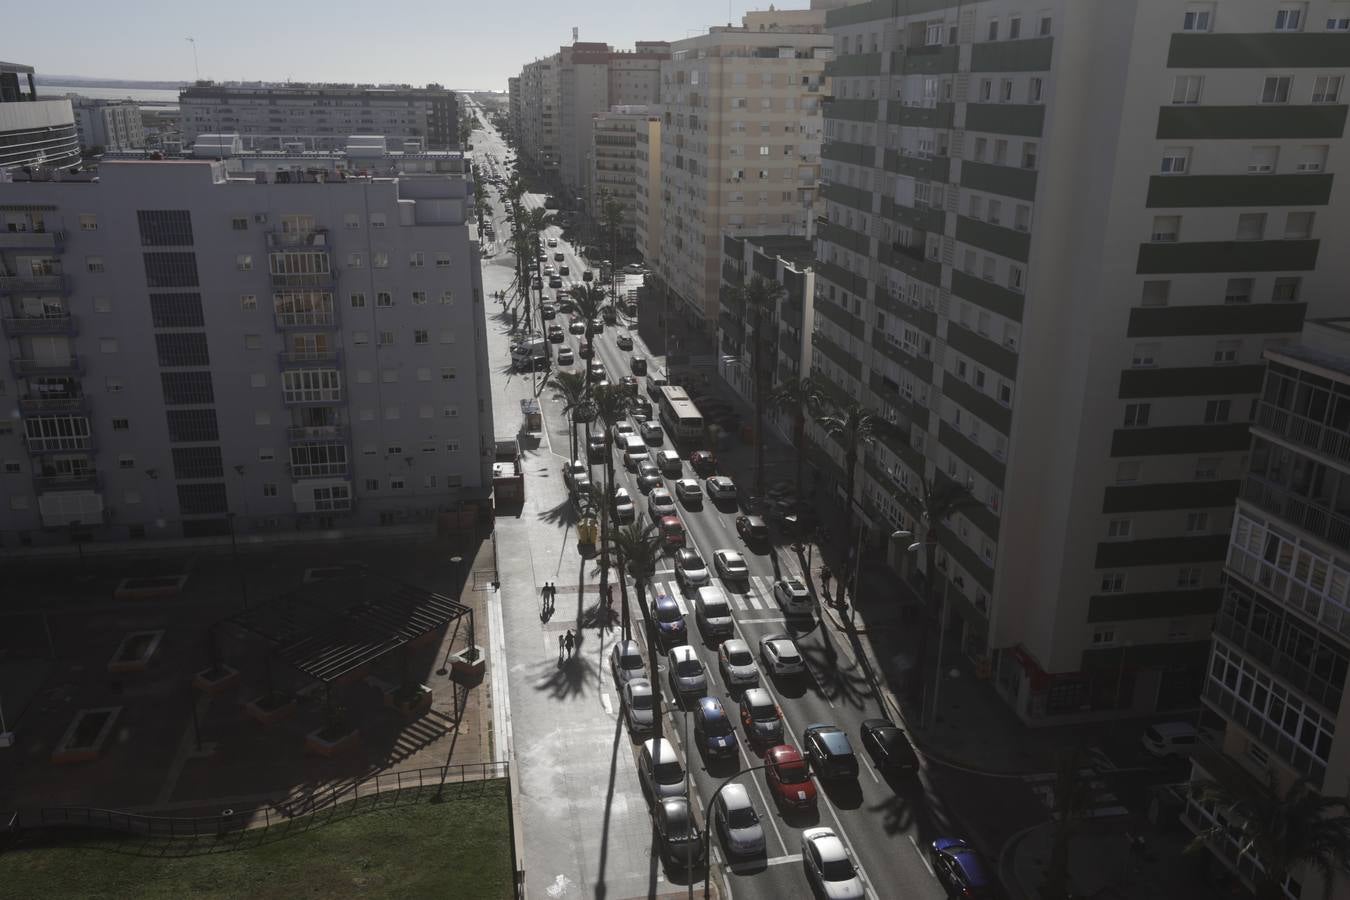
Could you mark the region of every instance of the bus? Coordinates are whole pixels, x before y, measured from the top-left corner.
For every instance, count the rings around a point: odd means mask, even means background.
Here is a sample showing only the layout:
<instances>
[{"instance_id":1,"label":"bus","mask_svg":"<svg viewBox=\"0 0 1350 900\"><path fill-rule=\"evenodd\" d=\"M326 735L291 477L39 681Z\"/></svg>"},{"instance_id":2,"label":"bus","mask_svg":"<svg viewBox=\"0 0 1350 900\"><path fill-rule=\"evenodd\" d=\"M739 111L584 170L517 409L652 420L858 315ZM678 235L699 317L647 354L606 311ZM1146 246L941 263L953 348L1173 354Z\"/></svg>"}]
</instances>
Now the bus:
<instances>
[{"instance_id":1,"label":"bus","mask_svg":"<svg viewBox=\"0 0 1350 900\"><path fill-rule=\"evenodd\" d=\"M704 420L697 407L689 397L685 389L679 386L666 385L660 388L659 404L661 421L673 441L702 443L704 437Z\"/></svg>"}]
</instances>

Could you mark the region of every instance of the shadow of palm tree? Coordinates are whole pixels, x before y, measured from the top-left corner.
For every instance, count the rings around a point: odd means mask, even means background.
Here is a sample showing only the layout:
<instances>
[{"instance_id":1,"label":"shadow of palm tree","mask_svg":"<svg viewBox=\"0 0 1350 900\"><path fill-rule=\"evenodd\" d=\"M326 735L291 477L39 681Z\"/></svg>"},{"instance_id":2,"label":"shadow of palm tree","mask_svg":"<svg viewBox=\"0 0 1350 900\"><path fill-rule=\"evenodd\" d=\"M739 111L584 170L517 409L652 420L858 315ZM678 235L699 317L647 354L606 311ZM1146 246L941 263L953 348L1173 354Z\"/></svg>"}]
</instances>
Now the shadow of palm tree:
<instances>
[{"instance_id":1,"label":"shadow of palm tree","mask_svg":"<svg viewBox=\"0 0 1350 900\"><path fill-rule=\"evenodd\" d=\"M559 662L549 662L539 664L543 669L541 676L535 683L535 689L542 692L548 692L553 699L562 700L584 695L587 681L594 671L598 677L598 666L586 660L575 647L572 656Z\"/></svg>"},{"instance_id":2,"label":"shadow of palm tree","mask_svg":"<svg viewBox=\"0 0 1350 900\"><path fill-rule=\"evenodd\" d=\"M836 704L842 703L857 709L863 709L874 696L873 688L866 675L857 664L845 665L826 638L824 647L800 647L802 654L813 673L821 695L826 699Z\"/></svg>"},{"instance_id":3,"label":"shadow of palm tree","mask_svg":"<svg viewBox=\"0 0 1350 900\"><path fill-rule=\"evenodd\" d=\"M599 862L594 891L594 896L599 900L603 900L607 895L606 873L611 816L615 791L618 759L623 729L622 718L617 719L611 751L611 760L602 827Z\"/></svg>"},{"instance_id":4,"label":"shadow of palm tree","mask_svg":"<svg viewBox=\"0 0 1350 900\"><path fill-rule=\"evenodd\" d=\"M569 498L538 514L539 520L551 524L567 526L572 526L577 523L578 518L575 506Z\"/></svg>"}]
</instances>

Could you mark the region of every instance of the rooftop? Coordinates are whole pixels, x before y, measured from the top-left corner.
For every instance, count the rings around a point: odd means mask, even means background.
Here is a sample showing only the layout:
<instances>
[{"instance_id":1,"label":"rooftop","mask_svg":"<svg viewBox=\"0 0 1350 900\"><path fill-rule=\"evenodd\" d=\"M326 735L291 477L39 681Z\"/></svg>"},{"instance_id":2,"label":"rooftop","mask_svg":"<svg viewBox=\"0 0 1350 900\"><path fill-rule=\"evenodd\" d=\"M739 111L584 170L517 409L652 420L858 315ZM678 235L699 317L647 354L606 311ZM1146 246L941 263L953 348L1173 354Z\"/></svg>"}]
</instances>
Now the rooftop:
<instances>
[{"instance_id":1,"label":"rooftop","mask_svg":"<svg viewBox=\"0 0 1350 900\"><path fill-rule=\"evenodd\" d=\"M811 268L815 258L813 243L805 237L792 235L776 235L754 236L741 236L746 242L761 249L767 254L781 258L795 269L800 270Z\"/></svg>"}]
</instances>

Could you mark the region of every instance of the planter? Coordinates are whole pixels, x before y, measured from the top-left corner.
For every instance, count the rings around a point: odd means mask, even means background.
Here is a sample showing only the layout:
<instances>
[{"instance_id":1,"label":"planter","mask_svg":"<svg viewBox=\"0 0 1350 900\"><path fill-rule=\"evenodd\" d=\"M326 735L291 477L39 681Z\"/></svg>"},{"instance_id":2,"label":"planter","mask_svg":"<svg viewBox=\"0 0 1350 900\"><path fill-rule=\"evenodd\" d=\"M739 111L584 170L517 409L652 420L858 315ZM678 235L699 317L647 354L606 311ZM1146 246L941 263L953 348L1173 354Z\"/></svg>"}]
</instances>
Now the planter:
<instances>
[{"instance_id":1,"label":"planter","mask_svg":"<svg viewBox=\"0 0 1350 900\"><path fill-rule=\"evenodd\" d=\"M52 762L62 764L94 760L98 758L102 747L111 732L122 707L106 707L79 710L51 755Z\"/></svg>"},{"instance_id":2,"label":"planter","mask_svg":"<svg viewBox=\"0 0 1350 900\"><path fill-rule=\"evenodd\" d=\"M162 640L164 632L160 631L145 631L129 633L124 637L107 666L107 671L111 673L132 673L145 671Z\"/></svg>"},{"instance_id":3,"label":"planter","mask_svg":"<svg viewBox=\"0 0 1350 900\"><path fill-rule=\"evenodd\" d=\"M354 728L339 735L332 735L326 734L326 729L322 728L306 734L305 746L306 752L312 752L325 757L330 757L340 754L353 748L358 744L360 735L359 730Z\"/></svg>"},{"instance_id":4,"label":"planter","mask_svg":"<svg viewBox=\"0 0 1350 900\"><path fill-rule=\"evenodd\" d=\"M291 697L277 694L270 697L266 695L260 696L245 704L245 711L247 715L262 724L267 725L284 720L295 714L297 707L296 700Z\"/></svg>"},{"instance_id":5,"label":"planter","mask_svg":"<svg viewBox=\"0 0 1350 900\"><path fill-rule=\"evenodd\" d=\"M397 710L406 717L413 718L424 714L430 709L432 700L432 691L430 687L424 684L417 684L411 689L400 687L384 692L383 696L385 705L390 708Z\"/></svg>"},{"instance_id":6,"label":"planter","mask_svg":"<svg viewBox=\"0 0 1350 900\"><path fill-rule=\"evenodd\" d=\"M203 669L194 675L192 683L197 690L213 695L220 693L236 685L240 679L239 671L223 663L220 667Z\"/></svg>"},{"instance_id":7,"label":"planter","mask_svg":"<svg viewBox=\"0 0 1350 900\"><path fill-rule=\"evenodd\" d=\"M475 649L467 649L451 654L451 678L462 684L476 684L482 680L485 672L485 656L481 648Z\"/></svg>"}]
</instances>

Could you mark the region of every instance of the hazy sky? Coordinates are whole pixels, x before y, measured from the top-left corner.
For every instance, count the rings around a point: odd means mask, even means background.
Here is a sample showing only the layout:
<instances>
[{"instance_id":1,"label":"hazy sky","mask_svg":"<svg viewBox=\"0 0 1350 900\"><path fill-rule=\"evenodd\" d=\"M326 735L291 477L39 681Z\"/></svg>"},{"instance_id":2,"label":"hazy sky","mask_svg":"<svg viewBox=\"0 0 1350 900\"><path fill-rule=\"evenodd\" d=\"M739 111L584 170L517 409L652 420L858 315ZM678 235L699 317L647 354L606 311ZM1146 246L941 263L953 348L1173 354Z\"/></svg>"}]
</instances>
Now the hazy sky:
<instances>
[{"instance_id":1,"label":"hazy sky","mask_svg":"<svg viewBox=\"0 0 1350 900\"><path fill-rule=\"evenodd\" d=\"M441 83L448 87L502 89L522 64L571 42L571 27L579 27L579 38L630 49L635 39L677 40L727 21L728 0L494 0L402 0L395 2L342 0L305 4L258 0L221 2L68 0L57 7L32 6L24 16L9 15L0 45L0 60L31 64L41 73L163 80L191 80L194 76L192 47L184 38L195 36L202 77L220 80L268 80ZM768 0L732 0L731 9L737 19L748 9L768 7ZM809 0L777 0L783 8L806 7Z\"/></svg>"}]
</instances>

